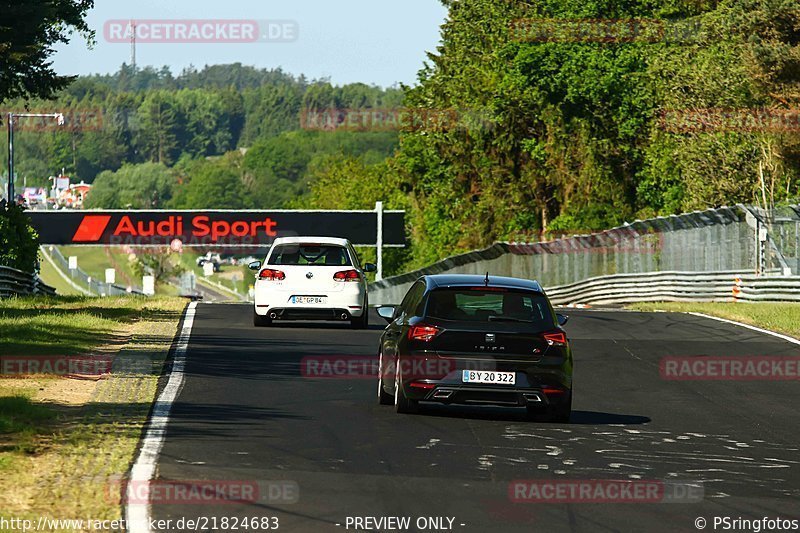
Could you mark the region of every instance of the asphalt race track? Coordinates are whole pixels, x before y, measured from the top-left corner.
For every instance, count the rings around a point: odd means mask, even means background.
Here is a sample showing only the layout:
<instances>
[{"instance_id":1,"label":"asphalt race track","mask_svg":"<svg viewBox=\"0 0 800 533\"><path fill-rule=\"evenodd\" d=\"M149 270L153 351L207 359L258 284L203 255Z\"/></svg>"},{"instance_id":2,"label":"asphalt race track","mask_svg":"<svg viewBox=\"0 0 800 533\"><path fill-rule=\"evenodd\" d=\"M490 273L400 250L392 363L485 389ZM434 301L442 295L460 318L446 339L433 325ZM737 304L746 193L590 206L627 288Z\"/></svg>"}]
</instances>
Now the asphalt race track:
<instances>
[{"instance_id":1,"label":"asphalt race track","mask_svg":"<svg viewBox=\"0 0 800 533\"><path fill-rule=\"evenodd\" d=\"M338 531L353 530L353 517L410 517L412 532L419 517L450 517L453 531L697 531L695 519L704 517L711 532L713 516L736 518L797 518L800 513L800 383L793 381L669 381L659 375L659 361L666 356L797 356L799 346L743 328L693 316L592 310L568 311L572 319L567 326L576 357L574 413L570 425L527 421L519 410L430 406L417 415L397 415L391 407L377 405L375 379L308 378L301 371L301 359L311 356L375 356L383 321L374 314L369 331L354 331L341 324L306 323L254 329L249 305L199 304L187 356L184 386L174 405L157 471L159 480L223 480L295 485L299 492L295 504L262 496L250 503L198 505L152 502L152 517L158 519L210 517L279 517L280 531ZM512 503L508 485L515 480L571 480L646 480L700 484L704 495L697 502L562 503ZM392 531L391 524L372 525L373 530ZM426 530L449 531L447 518L443 526Z\"/></svg>"}]
</instances>

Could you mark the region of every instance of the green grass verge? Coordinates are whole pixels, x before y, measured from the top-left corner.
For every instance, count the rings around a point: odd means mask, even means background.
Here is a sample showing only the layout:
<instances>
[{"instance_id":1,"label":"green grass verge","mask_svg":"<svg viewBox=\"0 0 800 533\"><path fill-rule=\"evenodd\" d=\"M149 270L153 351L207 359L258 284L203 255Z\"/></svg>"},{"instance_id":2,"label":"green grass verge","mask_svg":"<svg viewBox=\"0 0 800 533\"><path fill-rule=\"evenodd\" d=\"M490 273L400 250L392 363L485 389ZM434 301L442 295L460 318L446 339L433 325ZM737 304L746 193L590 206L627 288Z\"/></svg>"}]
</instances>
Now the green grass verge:
<instances>
[{"instance_id":1,"label":"green grass verge","mask_svg":"<svg viewBox=\"0 0 800 533\"><path fill-rule=\"evenodd\" d=\"M81 295L82 293L70 285L59 273L47 259L42 258L41 263L40 277L44 283L56 289L58 295L68 296Z\"/></svg>"},{"instance_id":2,"label":"green grass verge","mask_svg":"<svg viewBox=\"0 0 800 533\"><path fill-rule=\"evenodd\" d=\"M61 246L60 250L64 257L74 256L78 258L78 267L91 276L101 281L105 281L105 270L113 267L116 271L116 283L123 286L132 285L141 287L141 281L132 270L128 254L124 253L123 248L118 246L101 247L95 246Z\"/></svg>"},{"instance_id":3,"label":"green grass verge","mask_svg":"<svg viewBox=\"0 0 800 533\"><path fill-rule=\"evenodd\" d=\"M36 520L41 516L60 518L81 516L102 519L120 519L120 501L115 488L132 463L140 436L156 393L158 379L186 302L178 298L140 298L132 297L98 298L73 297L44 299L25 298L0 300L0 355L25 355L72 354L86 352L110 354L114 357L112 374L98 381L72 379L49 376L4 376L0 381L0 480L12 490L0 491L0 515Z\"/></svg>"},{"instance_id":4,"label":"green grass verge","mask_svg":"<svg viewBox=\"0 0 800 533\"><path fill-rule=\"evenodd\" d=\"M118 342L124 330L123 325L139 321L176 320L176 303L166 298L120 297L97 298L72 296L56 298L13 298L0 301L0 355L51 355L58 354L71 355L85 353L105 344ZM179 309L184 302L177 300Z\"/></svg>"},{"instance_id":5,"label":"green grass verge","mask_svg":"<svg viewBox=\"0 0 800 533\"><path fill-rule=\"evenodd\" d=\"M696 312L737 321L795 337L800 338L800 303L783 303L764 302L760 303L648 303L634 304L627 307L631 309L642 311Z\"/></svg>"},{"instance_id":6,"label":"green grass verge","mask_svg":"<svg viewBox=\"0 0 800 533\"><path fill-rule=\"evenodd\" d=\"M0 435L14 434L14 438L7 443L0 444L0 458L3 458L3 452L11 452L12 454L33 452L35 448L35 436L46 429L45 423L51 420L56 416L53 410L31 401L33 390L26 390L7 397L0 396ZM10 465L12 461L12 455L7 455L4 461L0 461L0 471L4 470L3 465Z\"/></svg>"}]
</instances>

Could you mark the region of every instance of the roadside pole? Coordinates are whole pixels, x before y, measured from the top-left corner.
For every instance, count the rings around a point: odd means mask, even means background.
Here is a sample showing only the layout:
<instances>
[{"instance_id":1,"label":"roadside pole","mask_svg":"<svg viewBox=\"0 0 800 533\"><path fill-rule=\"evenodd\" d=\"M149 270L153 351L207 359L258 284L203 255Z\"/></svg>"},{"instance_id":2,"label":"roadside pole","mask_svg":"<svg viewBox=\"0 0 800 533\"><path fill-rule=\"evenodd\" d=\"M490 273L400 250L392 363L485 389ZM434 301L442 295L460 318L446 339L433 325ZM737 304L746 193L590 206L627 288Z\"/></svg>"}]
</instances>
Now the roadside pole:
<instances>
[{"instance_id":1,"label":"roadside pole","mask_svg":"<svg viewBox=\"0 0 800 533\"><path fill-rule=\"evenodd\" d=\"M14 140L13 121L14 115L10 111L7 115L8 139L8 172L7 199L8 205L14 204L14 158Z\"/></svg>"},{"instance_id":2,"label":"roadside pole","mask_svg":"<svg viewBox=\"0 0 800 533\"><path fill-rule=\"evenodd\" d=\"M381 281L383 277L383 261L382 257L383 239L383 202L378 201L375 208L377 215L377 238L376 242L377 258L377 264L376 281Z\"/></svg>"}]
</instances>

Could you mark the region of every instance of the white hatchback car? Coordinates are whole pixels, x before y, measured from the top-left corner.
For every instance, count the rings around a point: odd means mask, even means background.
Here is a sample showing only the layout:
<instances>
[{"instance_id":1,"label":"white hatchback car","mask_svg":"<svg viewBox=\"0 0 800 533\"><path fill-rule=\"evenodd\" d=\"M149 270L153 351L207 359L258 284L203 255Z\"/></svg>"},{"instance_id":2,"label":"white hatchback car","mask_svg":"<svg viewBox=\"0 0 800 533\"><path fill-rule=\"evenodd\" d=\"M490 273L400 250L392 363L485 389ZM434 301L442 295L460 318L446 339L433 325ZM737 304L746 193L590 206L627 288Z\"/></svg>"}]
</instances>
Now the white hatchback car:
<instances>
[{"instance_id":1,"label":"white hatchback car","mask_svg":"<svg viewBox=\"0 0 800 533\"><path fill-rule=\"evenodd\" d=\"M249 269L257 271L254 293L254 326L269 326L275 320L328 320L349 321L354 328L366 328L368 324L368 297L365 273L377 271L376 266L368 263L361 267L353 246L347 239L315 237L289 237L275 239L264 262L257 261L250 264Z\"/></svg>"}]
</instances>

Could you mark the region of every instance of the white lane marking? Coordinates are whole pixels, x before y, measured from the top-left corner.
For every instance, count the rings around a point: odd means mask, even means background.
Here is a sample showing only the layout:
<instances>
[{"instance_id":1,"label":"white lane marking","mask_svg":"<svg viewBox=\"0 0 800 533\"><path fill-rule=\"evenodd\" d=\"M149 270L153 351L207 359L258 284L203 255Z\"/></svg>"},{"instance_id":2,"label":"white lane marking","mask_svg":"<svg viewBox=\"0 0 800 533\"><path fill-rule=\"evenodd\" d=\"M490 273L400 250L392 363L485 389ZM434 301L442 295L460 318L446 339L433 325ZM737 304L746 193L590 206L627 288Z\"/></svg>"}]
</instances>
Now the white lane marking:
<instances>
[{"instance_id":1,"label":"white lane marking","mask_svg":"<svg viewBox=\"0 0 800 533\"><path fill-rule=\"evenodd\" d=\"M493 465L493 460L497 457L493 455L483 455L478 457L479 469L486 470L490 469Z\"/></svg>"},{"instance_id":2,"label":"white lane marking","mask_svg":"<svg viewBox=\"0 0 800 533\"><path fill-rule=\"evenodd\" d=\"M687 312L691 315L710 319L746 328L760 333L772 336L797 345L800 345L800 339L799 339L775 332L761 328L732 320L722 318L695 312Z\"/></svg>"},{"instance_id":3,"label":"white lane marking","mask_svg":"<svg viewBox=\"0 0 800 533\"><path fill-rule=\"evenodd\" d=\"M172 405L176 399L184 383L185 359L197 306L197 302L191 302L187 308L184 318L182 329L175 350L172 369L166 386L154 405L140 452L132 468L129 483L134 485L147 483L154 478L158 457L163 446ZM125 504L125 513L128 523L128 533L150 533L149 521L150 517L150 503L132 502L126 499ZM129 495L139 492L126 490L124 494Z\"/></svg>"},{"instance_id":4,"label":"white lane marking","mask_svg":"<svg viewBox=\"0 0 800 533\"><path fill-rule=\"evenodd\" d=\"M560 448L556 446L544 446L549 450L547 453L548 456L557 456L563 454L563 450Z\"/></svg>"}]
</instances>

